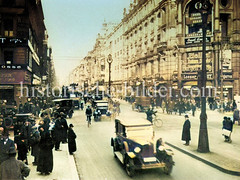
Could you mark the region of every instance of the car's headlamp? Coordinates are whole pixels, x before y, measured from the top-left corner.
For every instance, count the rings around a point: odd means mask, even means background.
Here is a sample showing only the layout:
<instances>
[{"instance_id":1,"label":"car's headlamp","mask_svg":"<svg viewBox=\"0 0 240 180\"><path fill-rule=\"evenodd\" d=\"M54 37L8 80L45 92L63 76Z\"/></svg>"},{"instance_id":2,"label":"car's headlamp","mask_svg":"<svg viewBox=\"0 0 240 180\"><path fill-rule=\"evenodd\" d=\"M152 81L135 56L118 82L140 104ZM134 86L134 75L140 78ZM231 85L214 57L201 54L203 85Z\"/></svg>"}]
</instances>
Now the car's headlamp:
<instances>
[{"instance_id":1,"label":"car's headlamp","mask_svg":"<svg viewBox=\"0 0 240 180\"><path fill-rule=\"evenodd\" d=\"M134 147L134 152L137 153L138 153L142 150L141 149L140 147L136 147L135 149Z\"/></svg>"},{"instance_id":2,"label":"car's headlamp","mask_svg":"<svg viewBox=\"0 0 240 180\"><path fill-rule=\"evenodd\" d=\"M161 144L158 148L159 151L164 151L165 149L166 148L162 145Z\"/></svg>"}]
</instances>

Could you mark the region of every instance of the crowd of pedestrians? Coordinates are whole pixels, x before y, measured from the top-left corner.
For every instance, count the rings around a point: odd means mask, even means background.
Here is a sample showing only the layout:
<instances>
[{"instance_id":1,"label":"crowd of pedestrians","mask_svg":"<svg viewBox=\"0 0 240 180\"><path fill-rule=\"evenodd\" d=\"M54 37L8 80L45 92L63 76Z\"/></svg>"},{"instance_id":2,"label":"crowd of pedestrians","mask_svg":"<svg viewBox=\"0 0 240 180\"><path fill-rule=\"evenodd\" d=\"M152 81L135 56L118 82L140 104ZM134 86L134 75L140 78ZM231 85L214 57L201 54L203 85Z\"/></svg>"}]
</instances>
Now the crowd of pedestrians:
<instances>
[{"instance_id":1,"label":"crowd of pedestrians","mask_svg":"<svg viewBox=\"0 0 240 180\"><path fill-rule=\"evenodd\" d=\"M45 100L45 105L40 108L35 108L34 104L30 99L23 105L19 105L18 110L16 107L16 113L32 113L35 118L35 120L30 119L31 117L25 120L24 124L15 124L14 129L14 139L12 140L10 139L8 129L3 123L0 126L0 132L1 130L0 139L0 179L21 179L29 175L30 170L28 166L29 165L28 156L27 156L29 152L32 155L34 160L32 163L36 167L36 171L40 173L45 175L49 175L53 170L53 150L57 151L61 151L60 144L63 143L68 143L68 151L71 156L76 150L76 135L73 129L73 124L68 125L65 114L61 111L58 105L54 106L49 105ZM14 164L14 170L13 172L10 166L10 165ZM3 108L1 108L1 113L4 113ZM14 157L17 156L17 159ZM15 178L20 177L22 178Z\"/></svg>"}]
</instances>

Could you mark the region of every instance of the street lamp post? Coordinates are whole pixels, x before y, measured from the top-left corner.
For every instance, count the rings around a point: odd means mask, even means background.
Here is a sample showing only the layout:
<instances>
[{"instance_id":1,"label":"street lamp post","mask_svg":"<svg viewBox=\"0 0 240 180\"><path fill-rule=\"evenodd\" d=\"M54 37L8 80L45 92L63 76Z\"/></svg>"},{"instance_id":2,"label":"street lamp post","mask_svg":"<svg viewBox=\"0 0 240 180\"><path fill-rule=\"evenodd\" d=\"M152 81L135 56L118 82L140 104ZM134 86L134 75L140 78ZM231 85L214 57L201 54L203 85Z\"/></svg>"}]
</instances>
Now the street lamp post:
<instances>
[{"instance_id":1,"label":"street lamp post","mask_svg":"<svg viewBox=\"0 0 240 180\"><path fill-rule=\"evenodd\" d=\"M113 55L109 54L107 60L107 61L109 65L109 94L111 97L111 64L113 61L112 56Z\"/></svg>"},{"instance_id":2,"label":"street lamp post","mask_svg":"<svg viewBox=\"0 0 240 180\"><path fill-rule=\"evenodd\" d=\"M224 102L223 87L223 55L222 42L221 45L221 74L220 79L221 77L221 88L220 86L221 94L221 112L222 114L224 110L223 107Z\"/></svg>"},{"instance_id":3,"label":"street lamp post","mask_svg":"<svg viewBox=\"0 0 240 180\"><path fill-rule=\"evenodd\" d=\"M205 93L207 77L206 66L206 32L208 15L211 12L212 6L209 1L210 0L201 0L195 4L195 8L201 13L202 21L202 32L203 36L202 51L202 66L201 79L202 83L201 96L201 107L200 122L199 139L198 143L198 147L197 151L202 152L204 153L209 152L209 145L207 127L207 123L206 104L206 98Z\"/></svg>"}]
</instances>

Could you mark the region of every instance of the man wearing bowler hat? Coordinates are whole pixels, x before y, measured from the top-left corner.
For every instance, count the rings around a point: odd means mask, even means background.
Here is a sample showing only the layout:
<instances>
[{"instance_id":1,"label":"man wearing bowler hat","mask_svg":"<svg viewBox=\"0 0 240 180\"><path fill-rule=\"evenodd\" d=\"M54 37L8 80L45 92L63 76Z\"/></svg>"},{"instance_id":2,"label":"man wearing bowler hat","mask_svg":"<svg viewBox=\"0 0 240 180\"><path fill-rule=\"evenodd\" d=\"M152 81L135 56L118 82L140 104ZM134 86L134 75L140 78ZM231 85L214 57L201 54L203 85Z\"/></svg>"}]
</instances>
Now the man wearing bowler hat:
<instances>
[{"instance_id":1,"label":"man wearing bowler hat","mask_svg":"<svg viewBox=\"0 0 240 180\"><path fill-rule=\"evenodd\" d=\"M183 145L189 146L187 145L189 145L189 141L191 140L190 132L191 124L189 120L189 116L187 115L185 115L185 121L183 126L182 135L182 140L187 142Z\"/></svg>"}]
</instances>

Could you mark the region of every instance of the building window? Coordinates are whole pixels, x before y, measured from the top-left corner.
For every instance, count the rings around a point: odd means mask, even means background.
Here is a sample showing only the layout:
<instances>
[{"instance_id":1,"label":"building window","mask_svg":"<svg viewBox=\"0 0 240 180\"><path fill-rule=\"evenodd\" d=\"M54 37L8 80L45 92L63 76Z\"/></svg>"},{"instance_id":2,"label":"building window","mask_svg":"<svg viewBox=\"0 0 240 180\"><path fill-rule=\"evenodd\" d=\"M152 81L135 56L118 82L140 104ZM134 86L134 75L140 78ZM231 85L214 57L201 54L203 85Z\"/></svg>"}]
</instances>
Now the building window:
<instances>
[{"instance_id":1,"label":"building window","mask_svg":"<svg viewBox=\"0 0 240 180\"><path fill-rule=\"evenodd\" d=\"M229 15L227 14L220 14L220 24L222 37L227 37L228 33L228 19Z\"/></svg>"},{"instance_id":2,"label":"building window","mask_svg":"<svg viewBox=\"0 0 240 180\"><path fill-rule=\"evenodd\" d=\"M101 65L101 71L104 71L105 70L105 66L103 65Z\"/></svg>"},{"instance_id":3,"label":"building window","mask_svg":"<svg viewBox=\"0 0 240 180\"><path fill-rule=\"evenodd\" d=\"M5 19L4 22L4 36L11 37L13 36L13 19Z\"/></svg>"},{"instance_id":4,"label":"building window","mask_svg":"<svg viewBox=\"0 0 240 180\"><path fill-rule=\"evenodd\" d=\"M161 18L161 13L159 12L157 16L159 18Z\"/></svg>"},{"instance_id":5,"label":"building window","mask_svg":"<svg viewBox=\"0 0 240 180\"><path fill-rule=\"evenodd\" d=\"M150 22L153 23L154 22L154 18L151 18Z\"/></svg>"},{"instance_id":6,"label":"building window","mask_svg":"<svg viewBox=\"0 0 240 180\"><path fill-rule=\"evenodd\" d=\"M4 58L5 64L7 64L8 65L13 63L13 51L4 51Z\"/></svg>"}]
</instances>

